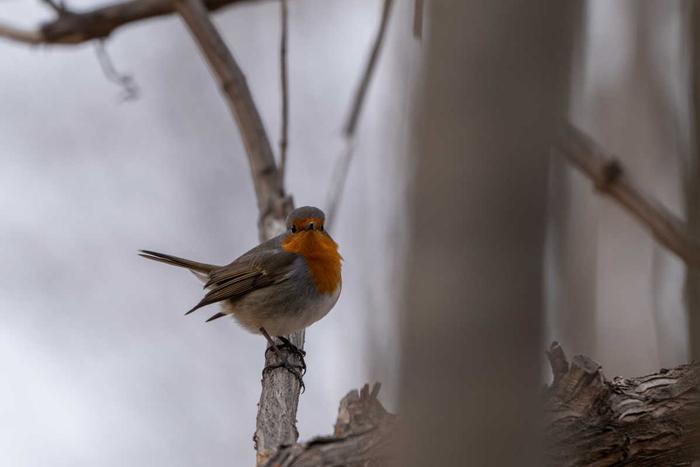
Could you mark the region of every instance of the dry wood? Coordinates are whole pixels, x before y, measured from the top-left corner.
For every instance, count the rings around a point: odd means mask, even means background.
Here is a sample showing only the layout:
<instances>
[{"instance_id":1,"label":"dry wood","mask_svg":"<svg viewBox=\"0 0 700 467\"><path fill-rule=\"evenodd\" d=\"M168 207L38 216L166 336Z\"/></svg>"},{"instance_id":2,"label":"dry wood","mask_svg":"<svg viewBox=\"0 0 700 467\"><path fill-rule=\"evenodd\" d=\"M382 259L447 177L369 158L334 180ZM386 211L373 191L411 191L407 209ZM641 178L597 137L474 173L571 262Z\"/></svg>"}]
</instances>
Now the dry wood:
<instances>
[{"instance_id":1,"label":"dry wood","mask_svg":"<svg viewBox=\"0 0 700 467\"><path fill-rule=\"evenodd\" d=\"M547 464L556 467L611 466L629 465L640 466L690 466L697 455L699 428L697 421L700 396L697 386L698 365L683 365L673 369L662 369L657 373L640 377L606 380L599 365L587 357L578 355L570 363L558 343L553 343L548 352L554 378L544 395L547 419L546 433L548 438ZM392 464L399 419L385 410L377 399L378 385L371 392L366 384L361 391L352 391L341 401L334 434L283 447L267 462L266 467L284 467L291 466L318 467L330 465L357 466L379 466Z\"/></svg>"},{"instance_id":2,"label":"dry wood","mask_svg":"<svg viewBox=\"0 0 700 467\"><path fill-rule=\"evenodd\" d=\"M260 238L266 240L285 231L284 219L292 208L292 200L285 195L282 179L275 162L270 143L242 71L210 19L205 4L200 0L176 0L175 5L207 60L239 127L251 168L260 214ZM254 437L258 465L263 464L280 446L295 443L298 437L296 426L296 415L301 386L299 380L284 368L263 372L261 397L259 403ZM287 355L284 349L280 357L274 352L266 352L265 366L270 367L280 364L279 358L297 358ZM298 348L303 349L304 331L290 335L290 339Z\"/></svg>"},{"instance_id":3,"label":"dry wood","mask_svg":"<svg viewBox=\"0 0 700 467\"><path fill-rule=\"evenodd\" d=\"M599 364L584 356L577 356L569 363L559 344L554 343L548 352L555 379L547 391L546 405L548 417L547 435L550 442L547 453L549 465L560 467L629 465L640 466L689 466L697 456L698 436L698 404L700 400L697 385L698 365L685 365L672 369L662 369L656 374L632 378L615 378L611 381L605 380Z\"/></svg>"},{"instance_id":4,"label":"dry wood","mask_svg":"<svg viewBox=\"0 0 700 467\"><path fill-rule=\"evenodd\" d=\"M614 199L641 223L647 227L659 242L674 253L688 265L693 266L700 265L700 241L688 234L687 227L682 220L652 198L635 187L626 176L620 163L607 153L590 138L572 126L567 126L560 143L554 150L564 156L585 175L591 179L598 190Z\"/></svg>"},{"instance_id":5,"label":"dry wood","mask_svg":"<svg viewBox=\"0 0 700 467\"><path fill-rule=\"evenodd\" d=\"M40 25L36 31L28 31L0 24L0 36L12 40L32 44L74 44L96 39L105 38L118 28L131 23L155 17L174 13L175 9L171 0L129 0L81 12L65 11L57 17ZM213 11L226 6L256 0L205 0L204 4L208 10Z\"/></svg>"},{"instance_id":6,"label":"dry wood","mask_svg":"<svg viewBox=\"0 0 700 467\"><path fill-rule=\"evenodd\" d=\"M378 400L379 385L377 383L370 392L368 384L364 386L361 391L354 390L347 394L341 402L333 436L317 437L307 442L284 447L277 452L267 463L267 467L323 467L332 465L372 467L376 467L388 465L396 438L398 423L397 417L387 412Z\"/></svg>"}]
</instances>

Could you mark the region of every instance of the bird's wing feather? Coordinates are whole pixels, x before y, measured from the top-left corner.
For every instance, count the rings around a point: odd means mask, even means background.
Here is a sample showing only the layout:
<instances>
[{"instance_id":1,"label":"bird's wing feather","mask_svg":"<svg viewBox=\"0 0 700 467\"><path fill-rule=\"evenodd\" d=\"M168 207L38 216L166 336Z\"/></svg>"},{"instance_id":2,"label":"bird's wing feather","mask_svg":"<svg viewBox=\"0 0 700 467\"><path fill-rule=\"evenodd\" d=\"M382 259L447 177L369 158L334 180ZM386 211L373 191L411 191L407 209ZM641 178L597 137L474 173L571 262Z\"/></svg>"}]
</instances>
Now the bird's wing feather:
<instances>
[{"instance_id":1,"label":"bird's wing feather","mask_svg":"<svg viewBox=\"0 0 700 467\"><path fill-rule=\"evenodd\" d=\"M239 298L251 292L288 279L293 272L293 264L297 256L278 247L257 248L245 254L230 264L213 270L209 273L209 279L205 284L205 288L209 289L206 295L197 305L187 312L188 314L204 306L224 300Z\"/></svg>"}]
</instances>

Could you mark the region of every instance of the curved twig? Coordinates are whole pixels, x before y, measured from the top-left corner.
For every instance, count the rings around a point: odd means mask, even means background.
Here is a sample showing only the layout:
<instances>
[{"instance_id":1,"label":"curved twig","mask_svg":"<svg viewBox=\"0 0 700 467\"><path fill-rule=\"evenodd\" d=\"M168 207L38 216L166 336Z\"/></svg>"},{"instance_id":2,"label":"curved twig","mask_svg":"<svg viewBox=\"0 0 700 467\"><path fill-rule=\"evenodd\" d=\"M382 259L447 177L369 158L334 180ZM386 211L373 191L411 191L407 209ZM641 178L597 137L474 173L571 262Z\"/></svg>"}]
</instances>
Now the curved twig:
<instances>
[{"instance_id":1,"label":"curved twig","mask_svg":"<svg viewBox=\"0 0 700 467\"><path fill-rule=\"evenodd\" d=\"M287 0L281 0L280 9L281 7L281 28L280 51L280 61L281 107L281 133L279 145L280 145L280 164L279 168L281 180L284 180L286 171L288 139L289 113L289 95L288 72L288 4Z\"/></svg>"}]
</instances>

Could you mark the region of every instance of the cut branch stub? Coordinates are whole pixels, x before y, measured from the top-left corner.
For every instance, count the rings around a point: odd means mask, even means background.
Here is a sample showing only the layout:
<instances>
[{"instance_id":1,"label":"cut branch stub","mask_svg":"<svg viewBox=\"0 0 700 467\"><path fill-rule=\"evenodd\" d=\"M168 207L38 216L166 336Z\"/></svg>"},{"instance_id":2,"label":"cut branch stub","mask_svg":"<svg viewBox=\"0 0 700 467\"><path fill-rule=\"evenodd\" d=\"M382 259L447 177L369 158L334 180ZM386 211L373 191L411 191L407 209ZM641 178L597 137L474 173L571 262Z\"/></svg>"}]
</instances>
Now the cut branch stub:
<instances>
[{"instance_id":1,"label":"cut branch stub","mask_svg":"<svg viewBox=\"0 0 700 467\"><path fill-rule=\"evenodd\" d=\"M551 345L549 350L546 352L553 372L554 380L557 381L568 372L569 368L569 364L563 351L559 343L555 341Z\"/></svg>"}]
</instances>

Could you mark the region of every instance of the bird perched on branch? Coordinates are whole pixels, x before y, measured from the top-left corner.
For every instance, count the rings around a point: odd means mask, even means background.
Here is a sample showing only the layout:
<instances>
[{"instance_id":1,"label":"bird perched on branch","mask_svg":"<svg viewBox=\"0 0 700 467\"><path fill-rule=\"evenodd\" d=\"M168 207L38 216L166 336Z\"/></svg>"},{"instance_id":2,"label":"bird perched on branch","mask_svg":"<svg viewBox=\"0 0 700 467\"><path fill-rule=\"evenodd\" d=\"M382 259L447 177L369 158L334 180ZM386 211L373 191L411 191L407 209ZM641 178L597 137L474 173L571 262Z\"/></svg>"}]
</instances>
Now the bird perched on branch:
<instances>
[{"instance_id":1,"label":"bird perched on branch","mask_svg":"<svg viewBox=\"0 0 700 467\"><path fill-rule=\"evenodd\" d=\"M221 303L221 311L210 317L207 322L229 315L250 332L263 334L276 352L278 348L271 336L276 336L293 352L298 352L303 364L303 352L292 345L285 336L305 328L324 317L337 302L341 289L341 258L337 244L324 229L325 215L320 209L306 206L298 208L291 212L286 220L286 232L257 246L225 266L202 263L142 249L140 255L149 259L188 269L203 282L207 292L203 299L185 314L189 314L207 305Z\"/></svg>"}]
</instances>

